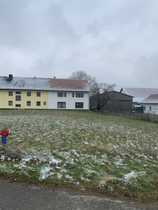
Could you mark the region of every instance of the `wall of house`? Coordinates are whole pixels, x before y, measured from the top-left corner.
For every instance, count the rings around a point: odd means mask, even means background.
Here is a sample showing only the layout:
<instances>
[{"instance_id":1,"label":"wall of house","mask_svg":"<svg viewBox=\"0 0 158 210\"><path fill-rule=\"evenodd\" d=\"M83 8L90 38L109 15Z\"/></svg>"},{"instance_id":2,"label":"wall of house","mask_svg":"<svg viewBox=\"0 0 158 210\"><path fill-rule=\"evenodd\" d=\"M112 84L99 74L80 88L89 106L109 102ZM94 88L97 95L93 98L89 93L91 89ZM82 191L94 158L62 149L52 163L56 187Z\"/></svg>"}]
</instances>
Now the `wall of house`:
<instances>
[{"instance_id":1,"label":"wall of house","mask_svg":"<svg viewBox=\"0 0 158 210\"><path fill-rule=\"evenodd\" d=\"M76 108L79 110L88 110L89 108L89 95L86 91L84 94L84 96L85 97L81 98L72 97L72 92L67 92L67 93L66 97L58 97L58 96L57 92L47 91L39 91L41 92L41 96L37 96L37 91L31 91L31 96L27 96L27 92L26 90L20 91L21 93L21 101L16 101L16 91L11 91L13 92L13 96L9 96L9 90L0 90L0 109L58 109L57 104L59 102L66 102L66 109L76 109L75 107L75 103L78 102L82 102L84 103L84 107L82 108ZM10 107L8 101L12 101L13 104ZM27 103L29 101L31 102L31 106L28 106ZM40 106L36 106L38 105L36 103L39 101L40 102ZM17 104L20 104L20 107L16 107Z\"/></svg>"},{"instance_id":2,"label":"wall of house","mask_svg":"<svg viewBox=\"0 0 158 210\"><path fill-rule=\"evenodd\" d=\"M158 104L144 104L144 113L154 114L158 114Z\"/></svg>"},{"instance_id":3,"label":"wall of house","mask_svg":"<svg viewBox=\"0 0 158 210\"><path fill-rule=\"evenodd\" d=\"M27 91L20 91L21 93L21 101L16 101L16 91L11 91L13 92L13 96L9 96L9 90L0 90L0 109L47 109L48 107L48 92L46 91L39 91L41 92L41 96L37 96L37 91L31 91L31 96L27 96ZM31 106L27 106L27 101L31 101ZM13 102L13 105L11 106L9 106L8 102L11 101ZM40 101L40 106L37 106L37 101ZM16 107L16 104L20 104L22 106L20 107Z\"/></svg>"},{"instance_id":4,"label":"wall of house","mask_svg":"<svg viewBox=\"0 0 158 210\"><path fill-rule=\"evenodd\" d=\"M48 92L48 109L58 109L57 104L59 102L66 102L66 109L72 110L70 109L76 109L75 107L75 103L78 102L82 102L84 103L84 107L82 109L78 108L78 110L89 110L89 93L85 92L83 98L77 98L72 96L72 92L67 92L66 97L58 97L58 96L57 92L50 92L52 91Z\"/></svg>"},{"instance_id":5,"label":"wall of house","mask_svg":"<svg viewBox=\"0 0 158 210\"><path fill-rule=\"evenodd\" d=\"M13 99L13 97L9 97L11 98L9 99L8 95L8 91L0 91L0 108L10 108L12 107L8 107L8 100L14 100Z\"/></svg>"},{"instance_id":6,"label":"wall of house","mask_svg":"<svg viewBox=\"0 0 158 210\"><path fill-rule=\"evenodd\" d=\"M93 96L91 96L90 101L90 106L91 110L105 111L110 112L120 112L118 113L125 112L131 112L132 110L132 97L118 92L112 91L110 92L106 92L102 94L97 94Z\"/></svg>"}]
</instances>

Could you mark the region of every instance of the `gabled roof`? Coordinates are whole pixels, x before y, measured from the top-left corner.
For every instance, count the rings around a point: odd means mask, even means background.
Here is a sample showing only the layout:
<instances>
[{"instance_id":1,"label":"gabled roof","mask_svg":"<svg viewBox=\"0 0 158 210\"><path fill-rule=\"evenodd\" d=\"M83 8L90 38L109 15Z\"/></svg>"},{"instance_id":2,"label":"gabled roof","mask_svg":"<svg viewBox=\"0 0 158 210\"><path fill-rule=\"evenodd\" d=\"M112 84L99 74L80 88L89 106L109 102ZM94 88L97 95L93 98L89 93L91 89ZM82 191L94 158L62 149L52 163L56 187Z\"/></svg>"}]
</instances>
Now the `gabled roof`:
<instances>
[{"instance_id":1,"label":"gabled roof","mask_svg":"<svg viewBox=\"0 0 158 210\"><path fill-rule=\"evenodd\" d=\"M134 102L140 102L140 103L144 101L145 99L146 98L153 94L158 94L158 88L123 88L123 93L130 95L132 95L134 98Z\"/></svg>"},{"instance_id":2,"label":"gabled roof","mask_svg":"<svg viewBox=\"0 0 158 210\"><path fill-rule=\"evenodd\" d=\"M148 104L158 104L158 94L153 94L151 95L144 100L143 103Z\"/></svg>"},{"instance_id":3,"label":"gabled roof","mask_svg":"<svg viewBox=\"0 0 158 210\"><path fill-rule=\"evenodd\" d=\"M1 75L0 80L0 89L3 90L9 89L18 90L48 90L53 91L57 90L74 91L89 91L89 88L88 81L82 80L61 79L42 78L34 77L12 77L14 78L10 81L7 80L8 77L2 77Z\"/></svg>"},{"instance_id":4,"label":"gabled roof","mask_svg":"<svg viewBox=\"0 0 158 210\"><path fill-rule=\"evenodd\" d=\"M89 88L88 85L88 81L86 80L81 80L65 79L50 79L49 81L49 85L51 88L60 89L68 89L83 90L87 90L88 92Z\"/></svg>"},{"instance_id":5,"label":"gabled roof","mask_svg":"<svg viewBox=\"0 0 158 210\"><path fill-rule=\"evenodd\" d=\"M158 97L158 94L153 94L151 95L146 99L151 100L155 100L156 99L157 101Z\"/></svg>"}]
</instances>

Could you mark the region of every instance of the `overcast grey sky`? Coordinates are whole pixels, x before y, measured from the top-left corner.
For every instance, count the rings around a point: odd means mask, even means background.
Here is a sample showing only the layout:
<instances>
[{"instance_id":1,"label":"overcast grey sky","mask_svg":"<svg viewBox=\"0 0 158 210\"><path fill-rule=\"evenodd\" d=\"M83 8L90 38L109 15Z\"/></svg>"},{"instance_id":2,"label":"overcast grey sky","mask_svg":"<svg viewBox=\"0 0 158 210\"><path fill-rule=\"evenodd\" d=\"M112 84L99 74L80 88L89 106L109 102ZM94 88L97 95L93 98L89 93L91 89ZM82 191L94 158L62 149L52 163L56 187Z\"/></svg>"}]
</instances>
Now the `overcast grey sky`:
<instances>
[{"instance_id":1,"label":"overcast grey sky","mask_svg":"<svg viewBox=\"0 0 158 210\"><path fill-rule=\"evenodd\" d=\"M115 83L120 86L158 87L158 0L0 0L0 75L5 75L9 73L19 76L39 76L50 77L55 74L58 77L67 77L73 72L79 70L84 70L89 74L96 77L99 82Z\"/></svg>"}]
</instances>

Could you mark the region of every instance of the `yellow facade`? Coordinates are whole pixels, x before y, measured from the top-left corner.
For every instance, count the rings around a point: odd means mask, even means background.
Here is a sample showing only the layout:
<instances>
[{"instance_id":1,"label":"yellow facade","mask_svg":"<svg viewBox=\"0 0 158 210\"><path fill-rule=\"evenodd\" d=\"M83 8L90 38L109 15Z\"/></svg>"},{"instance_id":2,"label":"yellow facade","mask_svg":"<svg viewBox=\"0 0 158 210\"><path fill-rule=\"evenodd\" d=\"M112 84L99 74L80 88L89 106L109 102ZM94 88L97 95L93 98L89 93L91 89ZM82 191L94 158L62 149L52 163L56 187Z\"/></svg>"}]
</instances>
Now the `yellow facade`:
<instances>
[{"instance_id":1,"label":"yellow facade","mask_svg":"<svg viewBox=\"0 0 158 210\"><path fill-rule=\"evenodd\" d=\"M48 107L48 92L46 91L37 91L31 90L33 91L27 90L0 90L0 109L47 109ZM29 97L28 95L28 91L31 93ZM10 95L9 93L10 91Z\"/></svg>"}]
</instances>

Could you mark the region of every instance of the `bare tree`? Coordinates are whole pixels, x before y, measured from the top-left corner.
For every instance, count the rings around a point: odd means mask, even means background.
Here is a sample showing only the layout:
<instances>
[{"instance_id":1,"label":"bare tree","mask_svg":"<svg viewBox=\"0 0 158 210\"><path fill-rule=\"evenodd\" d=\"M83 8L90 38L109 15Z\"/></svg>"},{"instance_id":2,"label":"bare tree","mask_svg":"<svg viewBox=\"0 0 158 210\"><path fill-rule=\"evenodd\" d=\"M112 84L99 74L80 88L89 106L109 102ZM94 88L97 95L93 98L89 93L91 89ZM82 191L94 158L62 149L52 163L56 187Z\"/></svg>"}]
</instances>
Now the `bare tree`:
<instances>
[{"instance_id":1,"label":"bare tree","mask_svg":"<svg viewBox=\"0 0 158 210\"><path fill-rule=\"evenodd\" d=\"M92 75L88 75L85 71L76 71L75 73L74 71L70 77L71 79L75 79L86 80L88 81L90 88L90 94L93 95L99 93L108 92L114 90L114 89L116 85L115 84L101 83L97 83L96 78L91 76Z\"/></svg>"},{"instance_id":2,"label":"bare tree","mask_svg":"<svg viewBox=\"0 0 158 210\"><path fill-rule=\"evenodd\" d=\"M114 90L116 85L114 84L103 83L99 83L98 86L101 93L105 92L109 92Z\"/></svg>"},{"instance_id":3,"label":"bare tree","mask_svg":"<svg viewBox=\"0 0 158 210\"><path fill-rule=\"evenodd\" d=\"M95 77L93 77L89 75L84 71L76 71L75 73L74 71L70 77L72 79L74 79L87 80L89 84L90 88L90 93L93 94L97 93L99 90L98 83L96 81Z\"/></svg>"}]
</instances>

